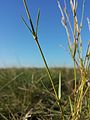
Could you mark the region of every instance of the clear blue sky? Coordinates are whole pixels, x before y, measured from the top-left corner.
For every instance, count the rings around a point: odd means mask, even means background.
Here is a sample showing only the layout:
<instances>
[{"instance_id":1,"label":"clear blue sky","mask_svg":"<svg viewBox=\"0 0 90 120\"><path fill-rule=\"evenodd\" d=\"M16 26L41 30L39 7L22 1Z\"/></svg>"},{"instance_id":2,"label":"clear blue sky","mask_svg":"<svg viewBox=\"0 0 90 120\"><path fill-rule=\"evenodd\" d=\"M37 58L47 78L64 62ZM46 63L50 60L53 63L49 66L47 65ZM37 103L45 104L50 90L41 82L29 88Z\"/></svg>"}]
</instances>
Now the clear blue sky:
<instances>
[{"instance_id":1,"label":"clear blue sky","mask_svg":"<svg viewBox=\"0 0 90 120\"><path fill-rule=\"evenodd\" d=\"M0 0L0 67L11 67L15 66L22 67L24 66L29 67L39 67L44 66L43 62L39 53L36 45L31 35L23 23L20 16L22 15L28 23L27 18L23 4L22 0ZM39 7L41 12L40 18L39 29L38 34L39 32L39 41L40 43L46 58L48 62L49 66L57 67L58 66L73 66L72 61L69 54L64 49L60 47L61 45L66 49L68 48L67 43L67 37L64 29L60 21L61 17L60 11L59 10L57 6L56 0L27 0L28 6L31 13L31 16L35 25L36 21L37 11ZM88 31L88 27L86 19L88 16L90 19L90 0L86 0L85 7L84 22L82 36L84 51L84 53L87 45L87 41L88 41L90 37L90 33ZM80 19L81 13L82 0L77 0L79 1L78 6L78 19ZM63 0L60 0L62 7L63 5ZM70 7L69 4L68 0L66 0L68 4L68 8ZM70 13L72 11L69 9ZM72 15L71 13L69 14Z\"/></svg>"}]
</instances>

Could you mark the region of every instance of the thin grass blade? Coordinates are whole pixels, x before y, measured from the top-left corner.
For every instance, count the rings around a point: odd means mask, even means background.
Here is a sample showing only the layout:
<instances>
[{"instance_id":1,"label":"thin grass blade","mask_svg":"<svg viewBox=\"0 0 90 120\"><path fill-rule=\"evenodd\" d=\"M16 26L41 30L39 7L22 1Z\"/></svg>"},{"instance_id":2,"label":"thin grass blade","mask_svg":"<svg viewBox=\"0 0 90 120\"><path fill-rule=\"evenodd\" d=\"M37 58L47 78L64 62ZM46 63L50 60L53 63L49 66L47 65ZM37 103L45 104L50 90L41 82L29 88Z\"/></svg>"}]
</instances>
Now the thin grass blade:
<instances>
[{"instance_id":1,"label":"thin grass blade","mask_svg":"<svg viewBox=\"0 0 90 120\"><path fill-rule=\"evenodd\" d=\"M26 1L27 0L23 0L23 2L27 15L30 22L30 23L32 30L33 34L35 34L35 32L32 20L30 14L30 13L27 6Z\"/></svg>"},{"instance_id":2,"label":"thin grass blade","mask_svg":"<svg viewBox=\"0 0 90 120\"><path fill-rule=\"evenodd\" d=\"M40 9L38 9L38 13L36 23L36 34L37 36L38 29L38 25L40 17Z\"/></svg>"},{"instance_id":3,"label":"thin grass blade","mask_svg":"<svg viewBox=\"0 0 90 120\"><path fill-rule=\"evenodd\" d=\"M90 21L88 17L87 19L89 30L90 32Z\"/></svg>"},{"instance_id":4,"label":"thin grass blade","mask_svg":"<svg viewBox=\"0 0 90 120\"><path fill-rule=\"evenodd\" d=\"M83 21L84 19L84 12L85 4L85 0L83 0L82 13L80 25L80 28L82 28ZM81 29L80 30L81 32Z\"/></svg>"},{"instance_id":5,"label":"thin grass blade","mask_svg":"<svg viewBox=\"0 0 90 120\"><path fill-rule=\"evenodd\" d=\"M0 115L4 120L10 120L8 119L7 119L1 112Z\"/></svg>"},{"instance_id":6,"label":"thin grass blade","mask_svg":"<svg viewBox=\"0 0 90 120\"><path fill-rule=\"evenodd\" d=\"M21 18L23 22L27 28L32 34L33 32L32 31L26 22L22 16L21 17Z\"/></svg>"},{"instance_id":7,"label":"thin grass blade","mask_svg":"<svg viewBox=\"0 0 90 120\"><path fill-rule=\"evenodd\" d=\"M64 18L64 14L59 1L57 0L56 1L58 5L58 7L61 13L63 20Z\"/></svg>"},{"instance_id":8,"label":"thin grass blade","mask_svg":"<svg viewBox=\"0 0 90 120\"><path fill-rule=\"evenodd\" d=\"M60 101L61 98L61 72L59 75L59 82L58 93L58 97Z\"/></svg>"},{"instance_id":9,"label":"thin grass blade","mask_svg":"<svg viewBox=\"0 0 90 120\"><path fill-rule=\"evenodd\" d=\"M73 108L70 96L69 95L69 99L70 107L72 115L73 115Z\"/></svg>"},{"instance_id":10,"label":"thin grass blade","mask_svg":"<svg viewBox=\"0 0 90 120\"><path fill-rule=\"evenodd\" d=\"M28 17L28 19L30 19L30 15L26 2L26 0L23 0L23 3Z\"/></svg>"}]
</instances>

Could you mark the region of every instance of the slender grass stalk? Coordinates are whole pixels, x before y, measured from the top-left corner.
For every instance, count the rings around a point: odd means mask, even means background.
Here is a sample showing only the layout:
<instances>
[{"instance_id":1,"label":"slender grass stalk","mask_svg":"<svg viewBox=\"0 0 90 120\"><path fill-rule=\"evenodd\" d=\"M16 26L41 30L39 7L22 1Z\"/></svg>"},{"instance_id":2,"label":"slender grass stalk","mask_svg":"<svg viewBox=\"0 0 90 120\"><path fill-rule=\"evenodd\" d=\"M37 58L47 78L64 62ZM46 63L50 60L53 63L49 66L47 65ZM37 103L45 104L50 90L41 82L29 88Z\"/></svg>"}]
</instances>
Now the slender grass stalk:
<instances>
[{"instance_id":1,"label":"slender grass stalk","mask_svg":"<svg viewBox=\"0 0 90 120\"><path fill-rule=\"evenodd\" d=\"M39 42L38 39L37 35L38 27L39 20L40 14L40 10L38 11L38 15L36 23L36 33L35 31L32 20L30 14L30 13L27 6L26 1L27 0L23 0L24 6L25 7L28 19L30 22L31 28L28 26L22 16L22 19L24 23L31 33L35 41L40 53L42 58L45 65L46 70L48 75L51 82L54 93L54 94L56 98L56 100L58 100L58 96L56 90L55 89L55 85L54 85L52 77L47 63L44 55Z\"/></svg>"},{"instance_id":2,"label":"slender grass stalk","mask_svg":"<svg viewBox=\"0 0 90 120\"><path fill-rule=\"evenodd\" d=\"M73 60L74 64L74 97L73 102L70 95L69 100L71 112L70 113L71 120L78 120L80 119L80 115L82 111L82 107L84 98L89 89L85 88L86 86L87 75L89 68L90 53L89 52L90 45L88 43L88 46L85 58L84 60L83 57L82 49L83 51L82 41L83 43L81 36L82 24L83 26L84 12L85 0L83 0L82 13L80 25L80 27L78 23L77 12L77 4L78 4L76 0L70 0L70 5L72 10L74 22L74 29L71 28L73 28L70 21L67 10L66 6L66 2L65 1L65 6L64 11L62 8L58 0L56 0L62 16L62 20L61 21L66 31L67 36L68 40L68 44L71 56ZM38 12L36 22L36 29L34 26L32 21L31 16L26 3L26 0L23 0L24 5L27 15L30 25L30 26L27 24L23 17L21 17L24 23L28 29L31 33L35 41L41 56L43 61L45 65L46 70L52 86L54 93L54 95L56 99L56 101L60 108L62 113L62 119L64 120L64 112L62 106L60 106L61 94L61 73L59 76L59 81L58 94L57 94L54 83L53 82L52 76L46 60L43 52L40 45L37 33L38 33L38 27L40 16L40 10L38 10ZM80 79L78 85L77 84L77 69L79 69L80 73ZM68 25L69 25L72 35L71 37L71 35L69 31ZM90 106L88 107L89 109L90 107ZM72 38L72 41L71 39Z\"/></svg>"},{"instance_id":3,"label":"slender grass stalk","mask_svg":"<svg viewBox=\"0 0 90 120\"><path fill-rule=\"evenodd\" d=\"M57 92L56 92L54 84L52 78L50 71L45 58L41 48L39 43L37 37L36 38L34 37L35 40L39 49L41 55L45 65L48 75L52 85L56 99L58 100Z\"/></svg>"},{"instance_id":4,"label":"slender grass stalk","mask_svg":"<svg viewBox=\"0 0 90 120\"><path fill-rule=\"evenodd\" d=\"M74 86L75 90L75 94L76 92L76 88L77 88L76 84L77 80L77 76L76 69L76 65L74 61L74 74L75 84L75 88Z\"/></svg>"},{"instance_id":5,"label":"slender grass stalk","mask_svg":"<svg viewBox=\"0 0 90 120\"><path fill-rule=\"evenodd\" d=\"M76 96L77 86L76 82L77 84L77 78L76 65L74 61L74 85L75 83L74 90L74 111L76 111L76 99L77 101Z\"/></svg>"},{"instance_id":6,"label":"slender grass stalk","mask_svg":"<svg viewBox=\"0 0 90 120\"><path fill-rule=\"evenodd\" d=\"M71 111L72 120L78 120L80 119L80 115L82 110L82 104L85 96L87 92L85 91L85 87L86 83L87 75L89 68L89 64L90 56L89 51L90 45L89 43L87 49L85 59L83 59L82 51L83 47L82 49L82 43L81 32L83 23L84 15L85 0L83 0L82 13L80 25L80 28L78 22L76 8L77 10L77 1L75 0L70 0L70 5L72 10L74 22L74 29L72 32L72 28L68 14L66 8L66 4L65 2L65 6L64 10L62 9L60 4L58 0L57 0L58 6L60 10L62 17L61 21L66 31L67 36L68 40L68 44L71 55L72 59L73 57L74 65L74 77L75 83L74 88L75 92L74 97L74 101L73 103L70 97L69 99ZM79 69L80 73L80 80L77 86L76 82L77 84L76 80L77 76L77 71L76 73L77 68ZM73 38L74 50L71 43L71 42L71 38ZM69 32L69 31L68 24L70 28L72 33L72 37L71 34ZM86 89L88 90L87 87ZM74 102L74 106L73 104Z\"/></svg>"}]
</instances>

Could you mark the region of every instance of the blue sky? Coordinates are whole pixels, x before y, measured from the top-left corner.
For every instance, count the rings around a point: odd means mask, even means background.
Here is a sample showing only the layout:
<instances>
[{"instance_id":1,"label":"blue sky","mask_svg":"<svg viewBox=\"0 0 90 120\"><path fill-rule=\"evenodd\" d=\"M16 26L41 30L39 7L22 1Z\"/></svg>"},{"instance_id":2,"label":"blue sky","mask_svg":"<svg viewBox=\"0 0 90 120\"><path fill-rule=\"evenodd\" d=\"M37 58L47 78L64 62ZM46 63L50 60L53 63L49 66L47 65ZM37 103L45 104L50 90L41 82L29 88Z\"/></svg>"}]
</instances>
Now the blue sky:
<instances>
[{"instance_id":1,"label":"blue sky","mask_svg":"<svg viewBox=\"0 0 90 120\"><path fill-rule=\"evenodd\" d=\"M40 55L36 45L31 35L23 23L20 16L22 15L28 23L27 17L25 11L22 0L0 0L0 67L26 67L40 67L44 66L43 62ZM40 19L38 35L40 44L43 50L45 56L48 62L49 66L53 67L57 67L61 66L65 67L67 66L71 67L73 64L70 56L67 51L66 51L68 47L67 44L67 37L64 29L60 21L61 17L61 15L56 2L55 0L27 0L27 2L29 9L30 10L34 25L36 24L36 18L38 9L39 7L41 12ZM83 47L83 51L84 53L87 46L87 43L90 37L90 33L88 31L88 27L86 19L88 16L90 19L90 13L89 15L90 7L90 0L86 0L85 7L84 21L82 33ZM82 4L82 0L77 0L79 1L78 6L78 20L80 20ZM68 8L70 8L69 4L69 0L65 0L67 1ZM63 0L60 0L62 7L63 5ZM72 14L70 9L69 10L70 17ZM61 47L59 46L63 46L65 49ZM72 22L72 17L71 20Z\"/></svg>"}]
</instances>

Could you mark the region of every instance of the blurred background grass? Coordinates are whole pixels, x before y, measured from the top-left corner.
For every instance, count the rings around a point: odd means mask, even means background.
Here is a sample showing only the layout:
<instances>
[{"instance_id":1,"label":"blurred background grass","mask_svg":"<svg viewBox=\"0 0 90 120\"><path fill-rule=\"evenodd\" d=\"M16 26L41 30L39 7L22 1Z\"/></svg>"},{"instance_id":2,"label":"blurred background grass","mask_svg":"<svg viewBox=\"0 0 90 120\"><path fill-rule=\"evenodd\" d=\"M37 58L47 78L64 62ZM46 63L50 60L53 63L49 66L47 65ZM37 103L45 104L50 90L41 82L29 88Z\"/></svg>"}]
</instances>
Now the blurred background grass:
<instances>
[{"instance_id":1,"label":"blurred background grass","mask_svg":"<svg viewBox=\"0 0 90 120\"><path fill-rule=\"evenodd\" d=\"M53 94L53 90L49 79L46 73L46 72L45 68L19 68L21 69L13 68L7 68L5 69L0 69L0 120L22 120L28 111L30 111L31 116L30 120L45 120L49 119L57 120L61 120L61 114L60 109L57 104L55 98ZM56 90L58 91L59 73L62 72L62 99L61 104L63 108L65 115L66 120L67 120L70 114L70 109L69 105L68 96L72 95L72 101L73 99L73 87L74 83L73 72L73 68L52 68L50 69L55 86ZM87 109L84 104L84 106L82 112L81 120L89 120ZM77 79L77 83L79 80L79 73L77 69L78 76Z\"/></svg>"}]
</instances>

